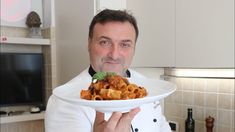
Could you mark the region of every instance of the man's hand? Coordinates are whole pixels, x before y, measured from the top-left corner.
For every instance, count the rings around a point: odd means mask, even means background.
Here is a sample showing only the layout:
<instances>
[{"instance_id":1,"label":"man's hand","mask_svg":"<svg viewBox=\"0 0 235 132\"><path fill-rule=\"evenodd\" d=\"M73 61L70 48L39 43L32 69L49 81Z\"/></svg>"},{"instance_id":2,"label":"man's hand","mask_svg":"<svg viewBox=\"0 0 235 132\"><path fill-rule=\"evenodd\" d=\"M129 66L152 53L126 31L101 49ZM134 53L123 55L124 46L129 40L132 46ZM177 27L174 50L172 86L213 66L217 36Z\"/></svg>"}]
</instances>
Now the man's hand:
<instances>
[{"instance_id":1,"label":"man's hand","mask_svg":"<svg viewBox=\"0 0 235 132\"><path fill-rule=\"evenodd\" d=\"M94 124L94 131L92 132L130 132L131 128L131 122L135 116L140 110L140 108L134 108L136 109L132 109L130 112L124 113L118 112L114 112L108 121L105 121L104 118L104 113L98 112L96 112L96 116Z\"/></svg>"}]
</instances>

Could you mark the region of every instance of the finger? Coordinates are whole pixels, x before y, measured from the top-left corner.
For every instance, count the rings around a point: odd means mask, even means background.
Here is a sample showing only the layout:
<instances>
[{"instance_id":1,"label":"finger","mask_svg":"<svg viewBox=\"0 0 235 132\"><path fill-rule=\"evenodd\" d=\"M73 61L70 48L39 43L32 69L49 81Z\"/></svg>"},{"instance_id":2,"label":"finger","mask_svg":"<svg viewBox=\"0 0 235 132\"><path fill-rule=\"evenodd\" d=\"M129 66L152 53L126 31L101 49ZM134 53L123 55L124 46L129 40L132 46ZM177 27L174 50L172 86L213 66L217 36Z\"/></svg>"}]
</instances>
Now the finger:
<instances>
[{"instance_id":1,"label":"finger","mask_svg":"<svg viewBox=\"0 0 235 132\"><path fill-rule=\"evenodd\" d=\"M131 122L140 110L140 108L136 108L134 109L133 109L129 112L128 113L124 113L122 117L122 120L125 120Z\"/></svg>"},{"instance_id":2,"label":"finger","mask_svg":"<svg viewBox=\"0 0 235 132\"><path fill-rule=\"evenodd\" d=\"M117 127L122 127L122 129L130 129L131 125L131 123L134 118L140 110L140 108L136 108L134 109L133 109L129 112L122 114L122 116L118 123Z\"/></svg>"},{"instance_id":3,"label":"finger","mask_svg":"<svg viewBox=\"0 0 235 132\"><path fill-rule=\"evenodd\" d=\"M104 122L104 113L96 111L96 115L94 124L100 124Z\"/></svg>"},{"instance_id":4,"label":"finger","mask_svg":"<svg viewBox=\"0 0 235 132\"><path fill-rule=\"evenodd\" d=\"M110 118L109 119L107 123L107 126L111 128L115 128L117 124L122 116L122 113L120 112L114 112Z\"/></svg>"}]
</instances>

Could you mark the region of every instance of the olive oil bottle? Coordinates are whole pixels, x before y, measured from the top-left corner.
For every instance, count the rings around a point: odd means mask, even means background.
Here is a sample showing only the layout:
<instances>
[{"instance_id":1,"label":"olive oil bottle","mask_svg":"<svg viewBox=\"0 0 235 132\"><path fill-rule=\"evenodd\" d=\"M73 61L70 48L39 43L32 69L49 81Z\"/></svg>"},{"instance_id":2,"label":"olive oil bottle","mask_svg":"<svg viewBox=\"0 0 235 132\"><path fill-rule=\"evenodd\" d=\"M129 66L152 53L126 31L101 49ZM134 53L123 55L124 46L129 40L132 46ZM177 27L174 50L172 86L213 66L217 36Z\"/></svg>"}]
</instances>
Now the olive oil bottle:
<instances>
[{"instance_id":1,"label":"olive oil bottle","mask_svg":"<svg viewBox=\"0 0 235 132\"><path fill-rule=\"evenodd\" d=\"M185 121L185 132L194 132L195 128L195 122L193 118L192 112L192 108L188 108L188 115L186 120Z\"/></svg>"}]
</instances>

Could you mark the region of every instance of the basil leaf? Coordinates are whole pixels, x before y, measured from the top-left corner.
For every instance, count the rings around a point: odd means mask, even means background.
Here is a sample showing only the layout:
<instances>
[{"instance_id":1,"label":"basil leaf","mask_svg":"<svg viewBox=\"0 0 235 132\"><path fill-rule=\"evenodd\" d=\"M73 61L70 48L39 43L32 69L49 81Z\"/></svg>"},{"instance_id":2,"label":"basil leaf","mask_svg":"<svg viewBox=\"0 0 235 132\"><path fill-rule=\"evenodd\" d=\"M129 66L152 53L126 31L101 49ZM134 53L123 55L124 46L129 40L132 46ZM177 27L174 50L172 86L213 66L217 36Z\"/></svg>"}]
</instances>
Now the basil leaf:
<instances>
[{"instance_id":1,"label":"basil leaf","mask_svg":"<svg viewBox=\"0 0 235 132\"><path fill-rule=\"evenodd\" d=\"M96 79L97 80L103 80L107 77L105 76L112 76L117 74L113 72L98 72L94 74L92 78L92 81Z\"/></svg>"}]
</instances>

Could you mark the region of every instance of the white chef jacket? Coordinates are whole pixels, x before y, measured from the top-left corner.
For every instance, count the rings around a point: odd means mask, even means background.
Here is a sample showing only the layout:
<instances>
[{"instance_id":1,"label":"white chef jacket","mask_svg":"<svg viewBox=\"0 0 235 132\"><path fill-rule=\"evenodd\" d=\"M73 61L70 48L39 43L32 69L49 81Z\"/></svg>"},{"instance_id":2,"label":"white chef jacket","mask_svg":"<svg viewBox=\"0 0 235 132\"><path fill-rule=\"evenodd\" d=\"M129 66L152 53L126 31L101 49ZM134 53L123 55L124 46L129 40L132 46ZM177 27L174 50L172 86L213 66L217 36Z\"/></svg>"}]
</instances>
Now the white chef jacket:
<instances>
[{"instance_id":1,"label":"white chef jacket","mask_svg":"<svg viewBox=\"0 0 235 132\"><path fill-rule=\"evenodd\" d=\"M45 128L46 132L93 132L93 125L95 118L95 110L91 108L83 106L79 106L70 102L67 102L58 98L52 94L48 101L46 112L45 121ZM158 102L154 102L156 103L145 104L139 107L141 108L140 112L136 115L132 121L132 127L134 131L132 132L171 132L170 127L164 116L163 116L161 111L161 107ZM88 67L86 70L70 81L67 83L74 82L78 82L83 80L90 79L91 81L91 77L88 71ZM132 70L129 70L131 74L131 78L144 78L144 76ZM108 119L111 115L110 113L105 113L105 119Z\"/></svg>"}]
</instances>

